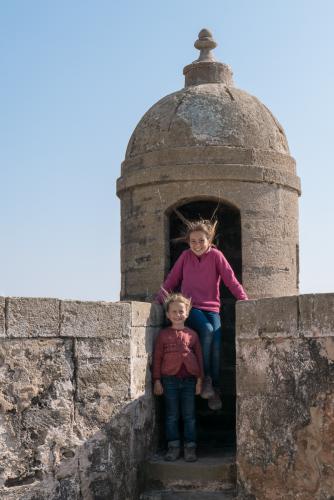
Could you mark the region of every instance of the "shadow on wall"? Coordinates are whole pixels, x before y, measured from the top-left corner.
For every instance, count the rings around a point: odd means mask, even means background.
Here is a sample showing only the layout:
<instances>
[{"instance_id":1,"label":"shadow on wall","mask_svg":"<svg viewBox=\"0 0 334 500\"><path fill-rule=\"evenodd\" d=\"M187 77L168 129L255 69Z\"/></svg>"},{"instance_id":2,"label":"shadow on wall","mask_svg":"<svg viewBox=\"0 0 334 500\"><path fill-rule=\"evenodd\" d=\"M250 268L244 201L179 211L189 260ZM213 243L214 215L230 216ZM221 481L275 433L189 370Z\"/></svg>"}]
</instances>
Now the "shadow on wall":
<instances>
[{"instance_id":1,"label":"shadow on wall","mask_svg":"<svg viewBox=\"0 0 334 500\"><path fill-rule=\"evenodd\" d=\"M140 483L139 471L141 462L155 442L155 420L149 366L154 337L162 320L161 307L136 302L104 303L61 301L56 299L0 298L0 363L2 426L4 430L0 437L2 464L0 498L30 500L99 499L122 500L136 497Z\"/></svg>"}]
</instances>

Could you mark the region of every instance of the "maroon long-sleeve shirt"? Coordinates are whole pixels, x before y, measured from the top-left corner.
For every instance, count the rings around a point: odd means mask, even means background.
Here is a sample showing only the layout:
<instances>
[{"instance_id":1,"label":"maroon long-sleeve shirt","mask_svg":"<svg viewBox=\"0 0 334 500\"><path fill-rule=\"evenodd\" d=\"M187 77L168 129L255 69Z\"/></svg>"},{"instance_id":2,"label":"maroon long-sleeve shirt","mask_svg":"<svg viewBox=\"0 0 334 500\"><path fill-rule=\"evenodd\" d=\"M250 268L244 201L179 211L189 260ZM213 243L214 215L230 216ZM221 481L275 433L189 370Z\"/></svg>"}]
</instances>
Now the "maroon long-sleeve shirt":
<instances>
[{"instance_id":1,"label":"maroon long-sleeve shirt","mask_svg":"<svg viewBox=\"0 0 334 500\"><path fill-rule=\"evenodd\" d=\"M192 307L215 312L219 312L220 308L220 294L219 290L221 279L237 300L247 300L247 295L242 286L237 280L231 267L222 252L214 247L210 247L201 257L197 257L190 249L184 251L178 259L171 270L162 286L157 298L158 302L163 303L165 295L164 291L171 292L179 288L182 294L192 299Z\"/></svg>"},{"instance_id":2,"label":"maroon long-sleeve shirt","mask_svg":"<svg viewBox=\"0 0 334 500\"><path fill-rule=\"evenodd\" d=\"M157 380L163 375L167 376L176 375L180 372L182 365L185 367L187 373L198 378L203 378L204 374L202 352L199 340L197 333L189 328L177 329L169 327L160 331L155 343L153 359L153 379Z\"/></svg>"}]
</instances>

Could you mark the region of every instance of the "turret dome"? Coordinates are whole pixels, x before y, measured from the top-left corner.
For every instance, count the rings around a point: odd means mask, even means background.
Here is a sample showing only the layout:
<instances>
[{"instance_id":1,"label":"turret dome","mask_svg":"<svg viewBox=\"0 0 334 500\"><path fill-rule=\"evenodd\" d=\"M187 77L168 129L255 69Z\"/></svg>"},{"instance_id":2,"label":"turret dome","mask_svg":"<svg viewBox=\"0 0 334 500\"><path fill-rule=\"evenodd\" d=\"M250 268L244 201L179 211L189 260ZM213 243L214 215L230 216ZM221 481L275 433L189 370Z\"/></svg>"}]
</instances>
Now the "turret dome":
<instances>
[{"instance_id":1,"label":"turret dome","mask_svg":"<svg viewBox=\"0 0 334 500\"><path fill-rule=\"evenodd\" d=\"M126 160L150 152L166 148L172 148L198 146L228 146L234 148L252 148L289 154L288 143L282 127L269 110L258 99L243 91L222 83L206 83L187 87L167 96L156 103L142 118L133 133L126 152Z\"/></svg>"},{"instance_id":2,"label":"turret dome","mask_svg":"<svg viewBox=\"0 0 334 500\"><path fill-rule=\"evenodd\" d=\"M126 154L126 160L132 159L143 154L165 149L185 147L222 146L234 148L256 149L289 155L288 143L282 127L267 107L255 97L233 86L232 72L229 66L216 61L210 50L216 46L209 30L202 30L199 35L199 39L195 42L195 47L201 50L200 58L184 68L186 86L181 90L173 93L163 98L151 107L142 118L134 131L129 142Z\"/></svg>"}]
</instances>

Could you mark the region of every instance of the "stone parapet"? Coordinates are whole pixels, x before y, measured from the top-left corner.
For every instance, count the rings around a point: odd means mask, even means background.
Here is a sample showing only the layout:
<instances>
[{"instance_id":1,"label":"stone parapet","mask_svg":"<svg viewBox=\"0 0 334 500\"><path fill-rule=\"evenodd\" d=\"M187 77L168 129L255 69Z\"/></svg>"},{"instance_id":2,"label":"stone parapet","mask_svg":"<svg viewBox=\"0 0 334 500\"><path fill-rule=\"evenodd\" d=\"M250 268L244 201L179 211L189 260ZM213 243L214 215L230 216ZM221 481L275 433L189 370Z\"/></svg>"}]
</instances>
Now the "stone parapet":
<instances>
[{"instance_id":1,"label":"stone parapet","mask_svg":"<svg viewBox=\"0 0 334 500\"><path fill-rule=\"evenodd\" d=\"M237 351L237 459L239 499L255 498L263 500L299 498L304 500L329 499L334 491L334 482L332 473L334 441L333 423L334 399L334 294L316 294L308 295L273 298L237 303L236 337Z\"/></svg>"},{"instance_id":2,"label":"stone parapet","mask_svg":"<svg viewBox=\"0 0 334 500\"><path fill-rule=\"evenodd\" d=\"M12 338L54 337L59 336L60 324L60 302L58 299L46 298L33 298L9 297L6 301L6 322L5 337Z\"/></svg>"},{"instance_id":3,"label":"stone parapet","mask_svg":"<svg viewBox=\"0 0 334 500\"><path fill-rule=\"evenodd\" d=\"M116 500L136 498L138 486L138 469L152 443L155 426L149 365L152 353L153 341L162 320L161 306L142 303L122 303L63 301L55 299L19 298L0 298L0 403L3 430L0 437L2 469L0 477L0 497L8 499L41 500L112 498Z\"/></svg>"}]
</instances>

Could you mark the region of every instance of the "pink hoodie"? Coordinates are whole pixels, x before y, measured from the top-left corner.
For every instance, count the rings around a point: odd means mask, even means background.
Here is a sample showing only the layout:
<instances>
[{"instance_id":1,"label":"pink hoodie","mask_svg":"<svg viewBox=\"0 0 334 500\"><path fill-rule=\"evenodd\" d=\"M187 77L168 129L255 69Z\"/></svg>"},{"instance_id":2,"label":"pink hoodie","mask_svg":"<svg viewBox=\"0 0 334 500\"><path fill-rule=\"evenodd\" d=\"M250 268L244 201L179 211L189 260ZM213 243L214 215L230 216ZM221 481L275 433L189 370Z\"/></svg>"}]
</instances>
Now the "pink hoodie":
<instances>
[{"instance_id":1,"label":"pink hoodie","mask_svg":"<svg viewBox=\"0 0 334 500\"><path fill-rule=\"evenodd\" d=\"M220 311L220 293L219 289L221 278L237 300L247 300L247 295L242 286L237 280L231 267L221 251L211 246L201 257L197 257L190 249L186 250L181 254L168 275L157 296L157 301L162 304L165 296L164 290L171 292L180 288L182 294L192 299L192 306L199 309L216 312Z\"/></svg>"}]
</instances>

